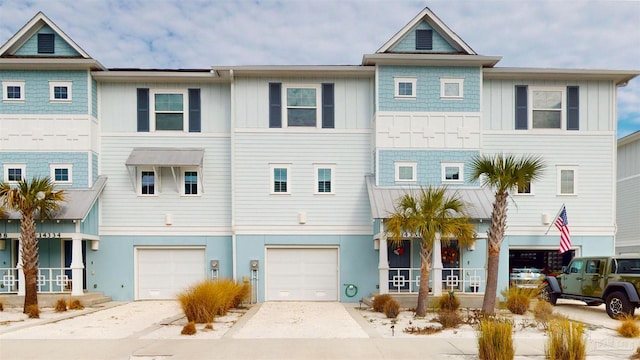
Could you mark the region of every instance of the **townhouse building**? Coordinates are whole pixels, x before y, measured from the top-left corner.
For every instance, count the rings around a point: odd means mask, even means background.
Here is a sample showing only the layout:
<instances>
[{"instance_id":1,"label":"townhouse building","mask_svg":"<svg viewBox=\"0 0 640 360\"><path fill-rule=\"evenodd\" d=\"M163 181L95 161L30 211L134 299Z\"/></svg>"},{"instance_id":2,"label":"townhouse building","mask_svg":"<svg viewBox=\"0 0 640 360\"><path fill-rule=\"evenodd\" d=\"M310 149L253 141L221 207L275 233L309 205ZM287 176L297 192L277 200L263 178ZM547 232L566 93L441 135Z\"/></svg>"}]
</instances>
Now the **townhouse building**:
<instances>
[{"instance_id":1,"label":"townhouse building","mask_svg":"<svg viewBox=\"0 0 640 360\"><path fill-rule=\"evenodd\" d=\"M92 58L40 12L0 48L0 74L4 96L0 105L0 155L5 181L14 182L34 176L50 176L69 196L58 215L39 224L42 292L102 292L116 300L169 299L201 279L230 278L252 284L252 301L312 300L317 301L356 301L372 293L417 293L419 281L419 244L408 240L399 247L388 244L383 222L394 210L395 198L421 187L444 185L467 201L478 238L474 246L460 249L455 242L435 251L432 291L483 292L486 279L486 233L493 201L493 192L470 180L470 162L474 155L501 153L541 155L547 165L541 180L513 194L501 260L499 287L508 287L511 268L531 267L550 272L557 271L575 255L614 254L616 190L616 90L639 74L632 71L516 68L499 68L500 57L479 55L427 7L374 53L364 55L361 65L212 67L208 69L108 69ZM0 220L3 287L0 292L20 294L19 214ZM558 231L550 225L563 203L567 207L572 236L572 251L558 255Z\"/></svg>"},{"instance_id":2,"label":"townhouse building","mask_svg":"<svg viewBox=\"0 0 640 360\"><path fill-rule=\"evenodd\" d=\"M615 245L616 247L616 255L635 255L640 252L640 158L640 131L637 131L618 140L617 145L617 195L616 224L617 228Z\"/></svg>"}]
</instances>

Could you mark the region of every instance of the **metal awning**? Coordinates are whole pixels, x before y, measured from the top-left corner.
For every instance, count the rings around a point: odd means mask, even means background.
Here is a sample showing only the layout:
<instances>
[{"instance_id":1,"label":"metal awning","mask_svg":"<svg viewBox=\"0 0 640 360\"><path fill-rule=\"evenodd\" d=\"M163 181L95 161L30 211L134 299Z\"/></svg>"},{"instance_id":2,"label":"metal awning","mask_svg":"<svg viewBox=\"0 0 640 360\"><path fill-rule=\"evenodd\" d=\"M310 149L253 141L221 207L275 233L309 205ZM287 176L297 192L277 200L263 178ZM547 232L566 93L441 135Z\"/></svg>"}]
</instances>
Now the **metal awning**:
<instances>
[{"instance_id":1,"label":"metal awning","mask_svg":"<svg viewBox=\"0 0 640 360\"><path fill-rule=\"evenodd\" d=\"M384 219L394 212L397 199L408 193L417 193L421 189L418 187L381 187L375 186L375 180L372 174L365 177L368 191L372 215L374 219ZM494 200L494 195L490 190L482 188L456 187L449 187L447 191L452 193L456 193L460 196L461 200L468 204L468 216L473 219L490 219Z\"/></svg>"},{"instance_id":2,"label":"metal awning","mask_svg":"<svg viewBox=\"0 0 640 360\"><path fill-rule=\"evenodd\" d=\"M64 189L65 201L61 202L59 210L51 216L53 220L75 220L84 221L88 215L101 193L106 185L107 177L105 176L99 176L91 188L85 189ZM20 212L10 211L8 215L8 219L15 220L21 219Z\"/></svg>"},{"instance_id":3,"label":"metal awning","mask_svg":"<svg viewBox=\"0 0 640 360\"><path fill-rule=\"evenodd\" d=\"M151 167L155 170L162 167L167 167L171 169L172 174L175 185L178 192L180 187L179 180L180 177L177 169L181 167L197 167L201 175L202 173L202 165L204 154L204 149L198 148L134 148L125 162L133 188L137 190L137 167ZM204 190L204 182L201 181L202 186Z\"/></svg>"}]
</instances>

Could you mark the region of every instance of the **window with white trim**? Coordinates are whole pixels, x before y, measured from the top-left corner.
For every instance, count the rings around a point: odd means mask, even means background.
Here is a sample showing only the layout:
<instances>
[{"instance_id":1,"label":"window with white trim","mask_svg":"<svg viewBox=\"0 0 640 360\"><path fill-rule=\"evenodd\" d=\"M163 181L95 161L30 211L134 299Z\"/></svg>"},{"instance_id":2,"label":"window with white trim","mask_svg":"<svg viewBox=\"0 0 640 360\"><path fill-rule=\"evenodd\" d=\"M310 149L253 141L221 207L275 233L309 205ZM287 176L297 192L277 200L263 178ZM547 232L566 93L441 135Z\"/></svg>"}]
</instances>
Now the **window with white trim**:
<instances>
[{"instance_id":1,"label":"window with white trim","mask_svg":"<svg viewBox=\"0 0 640 360\"><path fill-rule=\"evenodd\" d=\"M3 101L24 101L25 99L24 89L25 85L24 81L2 81L3 97Z\"/></svg>"},{"instance_id":2,"label":"window with white trim","mask_svg":"<svg viewBox=\"0 0 640 360\"><path fill-rule=\"evenodd\" d=\"M460 183L464 182L464 163L441 163L442 177L442 181L448 183Z\"/></svg>"},{"instance_id":3,"label":"window with white trim","mask_svg":"<svg viewBox=\"0 0 640 360\"><path fill-rule=\"evenodd\" d=\"M4 164L4 181L10 184L15 184L25 179L26 173L26 164Z\"/></svg>"},{"instance_id":4,"label":"window with white trim","mask_svg":"<svg viewBox=\"0 0 640 360\"><path fill-rule=\"evenodd\" d=\"M316 194L334 194L334 165L316 164L315 166L314 164L315 183L316 184L315 189Z\"/></svg>"},{"instance_id":5,"label":"window with white trim","mask_svg":"<svg viewBox=\"0 0 640 360\"><path fill-rule=\"evenodd\" d=\"M152 196L157 194L159 190L159 174L152 168L140 168L138 171L139 174L138 179L139 195L146 196Z\"/></svg>"},{"instance_id":6,"label":"window with white trim","mask_svg":"<svg viewBox=\"0 0 640 360\"><path fill-rule=\"evenodd\" d=\"M417 164L414 162L395 162L395 182L415 182L417 178Z\"/></svg>"},{"instance_id":7,"label":"window with white trim","mask_svg":"<svg viewBox=\"0 0 640 360\"><path fill-rule=\"evenodd\" d=\"M200 179L200 175L197 169L181 169L182 180L183 188L183 195L188 196L193 196L200 195L201 193Z\"/></svg>"},{"instance_id":8,"label":"window with white trim","mask_svg":"<svg viewBox=\"0 0 640 360\"><path fill-rule=\"evenodd\" d=\"M530 93L531 99L531 105L530 128L535 129L560 129L564 128L564 123L566 103L566 87L531 87Z\"/></svg>"},{"instance_id":9,"label":"window with white trim","mask_svg":"<svg viewBox=\"0 0 640 360\"><path fill-rule=\"evenodd\" d=\"M440 78L441 88L441 95L440 95L442 99L463 99L463 89L464 79Z\"/></svg>"},{"instance_id":10,"label":"window with white trim","mask_svg":"<svg viewBox=\"0 0 640 360\"><path fill-rule=\"evenodd\" d=\"M188 128L188 113L185 109L187 95L187 91L153 91L150 97L151 102L150 107L152 111L151 131L183 131Z\"/></svg>"},{"instance_id":11,"label":"window with white trim","mask_svg":"<svg viewBox=\"0 0 640 360\"><path fill-rule=\"evenodd\" d=\"M577 195L577 166L557 166L557 195Z\"/></svg>"},{"instance_id":12,"label":"window with white trim","mask_svg":"<svg viewBox=\"0 0 640 360\"><path fill-rule=\"evenodd\" d=\"M411 77L395 77L394 82L395 86L394 95L397 98L416 98L416 94L417 78Z\"/></svg>"},{"instance_id":13,"label":"window with white trim","mask_svg":"<svg viewBox=\"0 0 640 360\"><path fill-rule=\"evenodd\" d=\"M321 89L320 85L293 85L284 87L286 111L286 121L287 127L318 127L320 120L320 113L319 104L321 104Z\"/></svg>"},{"instance_id":14,"label":"window with white trim","mask_svg":"<svg viewBox=\"0 0 640 360\"><path fill-rule=\"evenodd\" d=\"M50 177L53 182L59 184L72 184L72 164L50 164Z\"/></svg>"},{"instance_id":15,"label":"window with white trim","mask_svg":"<svg viewBox=\"0 0 640 360\"><path fill-rule=\"evenodd\" d=\"M271 194L291 194L290 181L290 166L287 164L271 164L270 167Z\"/></svg>"},{"instance_id":16,"label":"window with white trim","mask_svg":"<svg viewBox=\"0 0 640 360\"><path fill-rule=\"evenodd\" d=\"M527 184L523 186L519 187L517 187L516 192L517 195L533 195L532 187L532 183L531 182L527 182Z\"/></svg>"},{"instance_id":17,"label":"window with white trim","mask_svg":"<svg viewBox=\"0 0 640 360\"><path fill-rule=\"evenodd\" d=\"M50 93L50 101L55 102L68 102L72 100L72 81L49 81Z\"/></svg>"}]
</instances>

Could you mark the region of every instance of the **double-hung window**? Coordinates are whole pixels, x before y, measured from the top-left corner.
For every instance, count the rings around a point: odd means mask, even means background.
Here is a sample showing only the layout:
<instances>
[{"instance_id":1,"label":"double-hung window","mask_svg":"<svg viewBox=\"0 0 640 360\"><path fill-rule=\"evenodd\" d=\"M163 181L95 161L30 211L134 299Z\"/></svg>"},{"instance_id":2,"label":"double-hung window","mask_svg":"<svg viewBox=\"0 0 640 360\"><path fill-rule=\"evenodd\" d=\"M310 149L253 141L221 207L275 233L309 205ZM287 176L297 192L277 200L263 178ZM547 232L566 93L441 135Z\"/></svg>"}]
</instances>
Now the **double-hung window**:
<instances>
[{"instance_id":1,"label":"double-hung window","mask_svg":"<svg viewBox=\"0 0 640 360\"><path fill-rule=\"evenodd\" d=\"M185 112L185 92L155 92L152 97L153 104L152 108L154 112L153 117L154 130L159 131L184 131L186 119Z\"/></svg>"},{"instance_id":2,"label":"double-hung window","mask_svg":"<svg viewBox=\"0 0 640 360\"><path fill-rule=\"evenodd\" d=\"M440 93L441 98L446 100L449 99L463 99L463 89L464 79L457 79L443 78L440 79L441 83L441 95Z\"/></svg>"},{"instance_id":3,"label":"double-hung window","mask_svg":"<svg viewBox=\"0 0 640 360\"><path fill-rule=\"evenodd\" d=\"M442 163L441 165L442 177L442 181L446 183L460 183L464 182L464 172L463 174L464 167L464 163Z\"/></svg>"},{"instance_id":4,"label":"double-hung window","mask_svg":"<svg viewBox=\"0 0 640 360\"><path fill-rule=\"evenodd\" d=\"M577 167L573 166L557 166L557 175L558 189L557 191L558 195L577 195L577 187L576 189L577 181Z\"/></svg>"},{"instance_id":5,"label":"double-hung window","mask_svg":"<svg viewBox=\"0 0 640 360\"><path fill-rule=\"evenodd\" d=\"M157 193L158 181L156 171L153 169L148 169L144 168L139 170L139 190L140 188L139 194L145 196L156 195Z\"/></svg>"},{"instance_id":6,"label":"double-hung window","mask_svg":"<svg viewBox=\"0 0 640 360\"><path fill-rule=\"evenodd\" d=\"M286 101L286 107L287 127L317 127L319 119L319 113L318 104L320 104L320 91L319 86L299 86L295 87L285 87Z\"/></svg>"},{"instance_id":7,"label":"double-hung window","mask_svg":"<svg viewBox=\"0 0 640 360\"><path fill-rule=\"evenodd\" d=\"M4 178L7 183L14 184L25 179L26 169L26 165L22 164L4 164Z\"/></svg>"},{"instance_id":8,"label":"double-hung window","mask_svg":"<svg viewBox=\"0 0 640 360\"><path fill-rule=\"evenodd\" d=\"M395 162L395 182L415 182L417 177L416 170L417 164L414 162Z\"/></svg>"},{"instance_id":9,"label":"double-hung window","mask_svg":"<svg viewBox=\"0 0 640 360\"><path fill-rule=\"evenodd\" d=\"M315 194L334 194L334 166L332 165L317 164L314 165L316 185Z\"/></svg>"},{"instance_id":10,"label":"double-hung window","mask_svg":"<svg viewBox=\"0 0 640 360\"><path fill-rule=\"evenodd\" d=\"M290 194L291 190L289 181L290 177L290 166L286 164L271 164L270 167L271 177L270 175L271 183L271 194Z\"/></svg>"},{"instance_id":11,"label":"double-hung window","mask_svg":"<svg viewBox=\"0 0 640 360\"><path fill-rule=\"evenodd\" d=\"M565 103L563 100L565 97L565 90L562 88L553 89L537 88L531 88L531 95L532 102L531 110L532 114L531 119L532 119L531 128L536 129L561 129L562 127L565 109Z\"/></svg>"},{"instance_id":12,"label":"double-hung window","mask_svg":"<svg viewBox=\"0 0 640 360\"><path fill-rule=\"evenodd\" d=\"M553 87L547 87L520 85L515 85L515 130L537 129L546 130L579 130L580 126L579 114L580 110L579 99L579 86Z\"/></svg>"},{"instance_id":13,"label":"double-hung window","mask_svg":"<svg viewBox=\"0 0 640 360\"><path fill-rule=\"evenodd\" d=\"M25 97L24 96L24 81L2 81L3 95L3 101L24 101Z\"/></svg>"},{"instance_id":14,"label":"double-hung window","mask_svg":"<svg viewBox=\"0 0 640 360\"><path fill-rule=\"evenodd\" d=\"M72 100L72 81L49 81L50 91L50 101L55 102L68 102Z\"/></svg>"},{"instance_id":15,"label":"double-hung window","mask_svg":"<svg viewBox=\"0 0 640 360\"><path fill-rule=\"evenodd\" d=\"M395 98L401 98L416 99L416 90L417 78L411 77L394 77Z\"/></svg>"},{"instance_id":16,"label":"double-hung window","mask_svg":"<svg viewBox=\"0 0 640 360\"><path fill-rule=\"evenodd\" d=\"M72 164L50 164L50 176L54 183L61 184L72 184Z\"/></svg>"}]
</instances>

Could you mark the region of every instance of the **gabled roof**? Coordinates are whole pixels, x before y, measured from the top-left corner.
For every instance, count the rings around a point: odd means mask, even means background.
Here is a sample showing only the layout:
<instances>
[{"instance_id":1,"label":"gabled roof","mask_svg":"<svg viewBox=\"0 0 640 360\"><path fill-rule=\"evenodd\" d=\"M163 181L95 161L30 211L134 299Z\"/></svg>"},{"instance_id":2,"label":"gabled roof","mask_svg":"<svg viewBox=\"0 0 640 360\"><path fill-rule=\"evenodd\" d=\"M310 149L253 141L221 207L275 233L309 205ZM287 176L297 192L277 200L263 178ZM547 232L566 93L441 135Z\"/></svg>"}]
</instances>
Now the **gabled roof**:
<instances>
[{"instance_id":1,"label":"gabled roof","mask_svg":"<svg viewBox=\"0 0 640 360\"><path fill-rule=\"evenodd\" d=\"M416 26L423 22L426 22L436 31L454 48L463 53L470 55L477 55L477 53L443 22L426 6L422 11L398 32L379 49L375 53L386 53L401 41L406 35L414 30Z\"/></svg>"}]
</instances>

